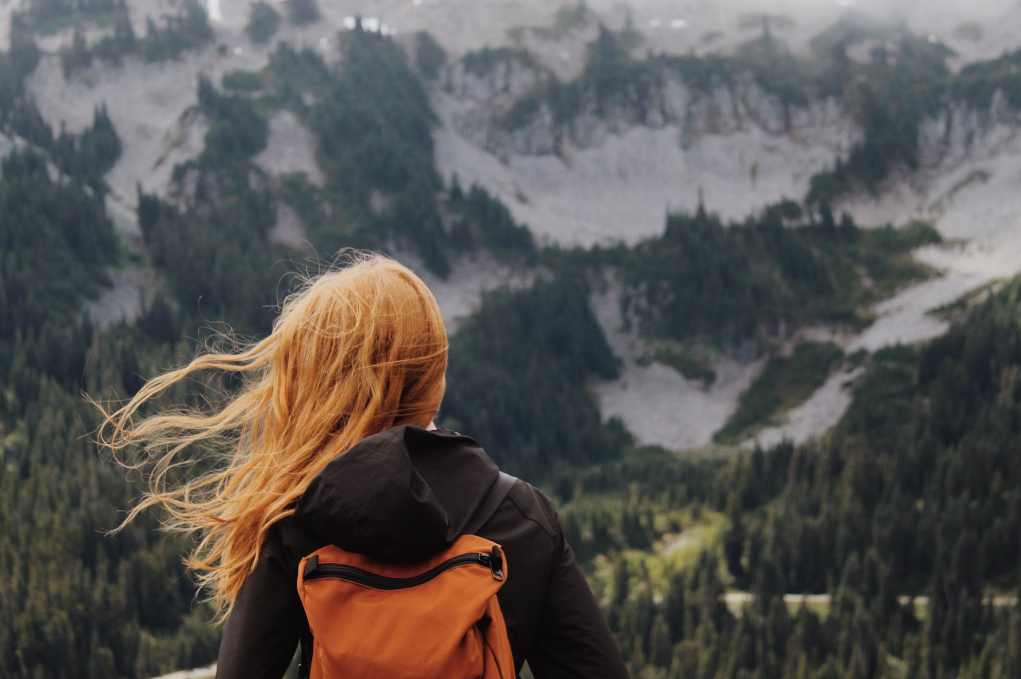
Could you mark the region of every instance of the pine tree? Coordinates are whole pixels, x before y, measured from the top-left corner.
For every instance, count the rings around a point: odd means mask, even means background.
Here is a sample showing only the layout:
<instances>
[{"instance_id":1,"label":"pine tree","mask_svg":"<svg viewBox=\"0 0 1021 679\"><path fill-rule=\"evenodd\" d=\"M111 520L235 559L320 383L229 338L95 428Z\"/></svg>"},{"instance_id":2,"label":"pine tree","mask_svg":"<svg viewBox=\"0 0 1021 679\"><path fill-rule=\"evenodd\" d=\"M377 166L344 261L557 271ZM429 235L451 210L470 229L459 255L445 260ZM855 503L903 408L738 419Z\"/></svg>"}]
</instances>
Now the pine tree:
<instances>
[{"instance_id":1,"label":"pine tree","mask_svg":"<svg viewBox=\"0 0 1021 679\"><path fill-rule=\"evenodd\" d=\"M276 33L282 20L280 14L269 4L263 0L259 0L251 5L249 22L244 30L252 42L260 44L268 43Z\"/></svg>"},{"instance_id":2,"label":"pine tree","mask_svg":"<svg viewBox=\"0 0 1021 679\"><path fill-rule=\"evenodd\" d=\"M320 12L316 0L286 0L286 4L288 12L288 16L291 23L297 26L305 25L317 22L320 18Z\"/></svg>"},{"instance_id":3,"label":"pine tree","mask_svg":"<svg viewBox=\"0 0 1021 679\"><path fill-rule=\"evenodd\" d=\"M686 581L683 572L677 572L671 575L663 607L666 622L670 631L670 643L677 643L685 638L685 616L686 612L685 605L685 593Z\"/></svg>"},{"instance_id":4,"label":"pine tree","mask_svg":"<svg viewBox=\"0 0 1021 679\"><path fill-rule=\"evenodd\" d=\"M654 665L658 667L669 667L672 659L672 654L671 631L666 619L661 615L657 615L652 626L649 642L649 661Z\"/></svg>"},{"instance_id":5,"label":"pine tree","mask_svg":"<svg viewBox=\"0 0 1021 679\"><path fill-rule=\"evenodd\" d=\"M1016 606L1010 615L1010 619L1007 648L1007 656L1005 665L1006 669L1006 679L1021 679L1021 606Z\"/></svg>"},{"instance_id":6,"label":"pine tree","mask_svg":"<svg viewBox=\"0 0 1021 679\"><path fill-rule=\"evenodd\" d=\"M76 28L73 34L71 47L61 53L61 59L65 78L69 78L74 72L86 68L91 65L92 60L92 56L87 46L84 34L81 28Z\"/></svg>"}]
</instances>

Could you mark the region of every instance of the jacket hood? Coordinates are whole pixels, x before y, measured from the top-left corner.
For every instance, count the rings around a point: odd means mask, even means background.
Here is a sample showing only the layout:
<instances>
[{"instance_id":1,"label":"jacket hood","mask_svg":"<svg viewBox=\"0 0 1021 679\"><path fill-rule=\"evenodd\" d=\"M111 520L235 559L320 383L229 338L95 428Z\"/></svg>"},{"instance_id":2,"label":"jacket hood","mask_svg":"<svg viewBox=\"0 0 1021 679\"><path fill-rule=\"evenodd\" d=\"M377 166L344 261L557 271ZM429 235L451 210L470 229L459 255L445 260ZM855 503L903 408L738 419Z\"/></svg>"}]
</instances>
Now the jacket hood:
<instances>
[{"instance_id":1,"label":"jacket hood","mask_svg":"<svg viewBox=\"0 0 1021 679\"><path fill-rule=\"evenodd\" d=\"M421 560L446 548L461 532L497 479L499 469L474 439L447 430L429 431L410 425L402 425L366 438L335 459L314 478L297 505L294 518L306 529L344 550L383 559L404 560Z\"/></svg>"}]
</instances>

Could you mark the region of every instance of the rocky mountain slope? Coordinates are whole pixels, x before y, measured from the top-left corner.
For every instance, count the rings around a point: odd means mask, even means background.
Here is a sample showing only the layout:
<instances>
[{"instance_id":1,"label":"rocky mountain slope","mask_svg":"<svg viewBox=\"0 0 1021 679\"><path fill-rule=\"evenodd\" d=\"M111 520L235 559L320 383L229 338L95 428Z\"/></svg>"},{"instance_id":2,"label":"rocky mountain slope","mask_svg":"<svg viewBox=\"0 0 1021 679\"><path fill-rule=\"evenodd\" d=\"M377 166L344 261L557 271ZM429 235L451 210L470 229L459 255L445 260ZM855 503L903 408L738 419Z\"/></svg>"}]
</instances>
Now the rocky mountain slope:
<instances>
[{"instance_id":1,"label":"rocky mountain slope","mask_svg":"<svg viewBox=\"0 0 1021 679\"><path fill-rule=\"evenodd\" d=\"M866 11L954 49L953 68L1018 47L1009 29L1021 16L1016 2L987 2L962 11L953 3L808 2L803 0L708 2L588 2L575 13L538 1L322 2L320 21L296 28L285 21L275 39L315 50L331 64L339 59L336 36L362 17L365 28L392 35L411 54L416 31L428 30L448 53L447 63L429 90L440 123L434 132L436 163L443 178L483 186L542 242L568 247L638 241L661 233L667 211L693 211L700 202L727 219L739 220L785 198L801 200L812 180L863 138L861 125L836 95L790 103L747 76L697 89L676 73L663 79L641 111L622 107L606 112L584 106L568 124L542 106L522 123L506 124L518 104L553 79L566 82L582 73L599 24L638 36L632 54L730 54L767 28L796 54L807 54L816 38L848 12ZM875 308L876 321L862 332L802 327L795 336L774 338L783 352L799 339L825 336L848 352L928 339L945 331L947 322L930 311L1021 270L1021 192L1016 190L1021 157L1018 111L1000 95L985 108L959 103L922 122L916 170L899 169L874 196L860 191L834 206L865 226L900 225L919 218L931 221L948 244L923 248L915 255L942 275L904 290ZM67 76L60 56L73 44L74 28L63 27L36 38L45 55L26 85L47 122L75 133L91 123L94 108L105 104L123 143L123 154L108 175L108 210L125 240L141 245L136 213L139 189L172 198L174 167L200 156L208 123L197 111L196 81L200 73L218 83L226 73L264 69L273 47L253 43L245 33L250 10L249 0L209 0L206 7L216 37L209 45L154 64L130 56L119 65L98 61ZM599 320L623 366L621 378L597 385L605 417L619 415L640 440L674 449L703 448L733 413L740 397L760 372L765 359L722 351L710 360L719 378L709 387L659 363L644 361L644 341L622 329L618 284L612 280L591 299ZM286 108L271 115L267 146L253 161L272 177L302 172L313 186L324 182L313 134ZM475 308L482 290L530 281L534 273L512 270L483 256L456 260L449 278L430 278L449 320L454 323ZM759 433L761 442L816 437L837 420L850 401L846 386L856 374L840 370L780 425ZM160 283L147 272L129 266L94 306L101 321L139 313L142 287L150 294ZM280 204L272 238L303 253L307 238L294 212ZM147 16L158 17L176 12L174 2L131 0L127 3L136 33L144 35ZM110 33L110 26L91 25L84 34L91 45ZM487 47L493 62L482 67L462 57ZM853 59L868 60L867 40L849 53ZM21 5L14 1L0 9L0 25ZM401 255L429 276L415 254Z\"/></svg>"}]
</instances>

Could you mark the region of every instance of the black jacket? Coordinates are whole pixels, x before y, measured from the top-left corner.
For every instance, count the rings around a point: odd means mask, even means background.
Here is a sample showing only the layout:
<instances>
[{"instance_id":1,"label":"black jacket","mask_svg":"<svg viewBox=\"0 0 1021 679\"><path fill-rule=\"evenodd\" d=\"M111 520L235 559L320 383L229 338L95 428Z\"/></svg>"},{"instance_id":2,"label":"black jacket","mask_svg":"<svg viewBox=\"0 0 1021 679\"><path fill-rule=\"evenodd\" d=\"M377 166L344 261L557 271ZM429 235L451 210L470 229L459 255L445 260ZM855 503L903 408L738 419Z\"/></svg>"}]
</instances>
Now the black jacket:
<instances>
[{"instance_id":1,"label":"black jacket","mask_svg":"<svg viewBox=\"0 0 1021 679\"><path fill-rule=\"evenodd\" d=\"M400 426L367 438L330 463L311 483L292 516L271 527L256 568L245 581L225 626L219 653L217 679L281 679L301 637L312 640L296 586L298 564L303 557L328 544L383 559L418 560L442 550L459 535L497 478L498 468L473 439L448 431L428 431L412 426ZM478 534L503 546L510 576L498 596L507 626L518 673L527 659L536 679L625 679L628 675L615 641L563 535L552 500L527 483L519 480Z\"/></svg>"}]
</instances>

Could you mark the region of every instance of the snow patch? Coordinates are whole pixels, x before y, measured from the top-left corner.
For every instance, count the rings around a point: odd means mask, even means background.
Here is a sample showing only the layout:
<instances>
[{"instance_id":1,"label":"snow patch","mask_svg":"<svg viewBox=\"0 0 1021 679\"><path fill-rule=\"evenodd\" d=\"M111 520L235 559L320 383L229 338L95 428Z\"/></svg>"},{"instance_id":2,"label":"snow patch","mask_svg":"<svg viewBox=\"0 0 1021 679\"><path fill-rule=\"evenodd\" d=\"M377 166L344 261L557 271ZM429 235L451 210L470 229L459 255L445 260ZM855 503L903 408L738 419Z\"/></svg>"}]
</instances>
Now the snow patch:
<instances>
[{"instance_id":1,"label":"snow patch","mask_svg":"<svg viewBox=\"0 0 1021 679\"><path fill-rule=\"evenodd\" d=\"M591 297L592 308L614 353L622 362L622 373L619 379L599 383L595 386L604 418L620 417L639 442L678 451L699 448L711 444L713 435L723 426L736 409L740 394L747 390L764 367L765 358L745 365L727 358L717 358L711 366L718 376L712 386L707 388L699 381L689 381L672 368L655 362L645 366L639 365L636 359L644 353L644 344L642 340L622 330L619 303L620 293L619 284L611 282Z\"/></svg>"},{"instance_id":2,"label":"snow patch","mask_svg":"<svg viewBox=\"0 0 1021 679\"><path fill-rule=\"evenodd\" d=\"M223 14L221 8L221 0L207 0L207 14L210 21L219 23L223 21Z\"/></svg>"},{"instance_id":3,"label":"snow patch","mask_svg":"<svg viewBox=\"0 0 1021 679\"><path fill-rule=\"evenodd\" d=\"M834 374L804 403L788 412L782 425L763 429L751 440L742 444L746 447L757 445L763 448L770 448L786 440L800 445L817 438L838 423L851 404L853 383L864 372L860 368L849 372L841 370Z\"/></svg>"}]
</instances>

